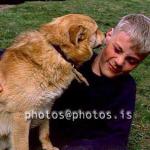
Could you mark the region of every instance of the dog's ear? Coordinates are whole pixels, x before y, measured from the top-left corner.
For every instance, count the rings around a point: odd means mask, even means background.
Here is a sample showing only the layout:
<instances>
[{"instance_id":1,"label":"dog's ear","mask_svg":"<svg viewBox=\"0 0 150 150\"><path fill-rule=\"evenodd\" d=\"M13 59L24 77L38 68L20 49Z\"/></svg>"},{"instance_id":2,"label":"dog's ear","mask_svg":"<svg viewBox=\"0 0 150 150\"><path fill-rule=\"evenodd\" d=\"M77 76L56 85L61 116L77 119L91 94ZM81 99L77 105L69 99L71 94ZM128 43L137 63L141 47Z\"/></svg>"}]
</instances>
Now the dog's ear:
<instances>
[{"instance_id":1,"label":"dog's ear","mask_svg":"<svg viewBox=\"0 0 150 150\"><path fill-rule=\"evenodd\" d=\"M69 30L69 34L71 43L77 46L81 40L82 41L85 40L88 36L88 29L87 29L81 25L76 26L78 25L72 25Z\"/></svg>"}]
</instances>

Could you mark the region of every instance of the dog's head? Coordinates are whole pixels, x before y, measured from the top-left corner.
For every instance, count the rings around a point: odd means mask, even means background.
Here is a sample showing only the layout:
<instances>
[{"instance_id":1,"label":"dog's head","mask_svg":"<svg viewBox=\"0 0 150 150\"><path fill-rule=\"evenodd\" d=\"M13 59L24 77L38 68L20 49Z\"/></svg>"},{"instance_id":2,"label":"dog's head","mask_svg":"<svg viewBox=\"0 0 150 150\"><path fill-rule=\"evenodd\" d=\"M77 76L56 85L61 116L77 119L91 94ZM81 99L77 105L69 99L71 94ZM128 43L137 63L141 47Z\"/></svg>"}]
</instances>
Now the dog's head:
<instances>
[{"instance_id":1,"label":"dog's head","mask_svg":"<svg viewBox=\"0 0 150 150\"><path fill-rule=\"evenodd\" d=\"M59 46L62 51L63 51L64 55L76 65L79 65L88 60L92 55L92 49L97 47L102 44L103 38L104 38L103 33L99 30L97 25L95 21L90 17L85 15L77 14L71 14L56 18L55 20L49 23L44 25L40 28L40 32L44 35L49 43L56 46Z\"/></svg>"}]
</instances>

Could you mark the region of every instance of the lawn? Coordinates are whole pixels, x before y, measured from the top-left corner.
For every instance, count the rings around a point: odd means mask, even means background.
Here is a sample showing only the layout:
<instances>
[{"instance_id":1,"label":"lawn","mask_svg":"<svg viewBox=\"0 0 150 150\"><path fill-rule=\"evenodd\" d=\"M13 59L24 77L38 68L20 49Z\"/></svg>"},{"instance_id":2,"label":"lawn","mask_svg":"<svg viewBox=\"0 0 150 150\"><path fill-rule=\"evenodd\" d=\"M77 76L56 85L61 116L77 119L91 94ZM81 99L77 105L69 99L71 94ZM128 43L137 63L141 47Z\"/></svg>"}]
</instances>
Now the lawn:
<instances>
[{"instance_id":1,"label":"lawn","mask_svg":"<svg viewBox=\"0 0 150 150\"><path fill-rule=\"evenodd\" d=\"M44 2L40 1L36 2L26 2L4 11L0 11L0 47L3 48L9 46L15 36L19 34L20 32L35 29L39 27L43 23L51 21L55 17L70 13L80 13L88 15L94 18L98 24L101 29L105 32L111 27L113 27L121 17L130 13L142 13L148 16L150 15L150 0L68 0L64 1L50 1ZM150 57L148 57L132 74L136 80L137 84L137 92L136 111L135 113L130 137L129 150L150 150Z\"/></svg>"}]
</instances>

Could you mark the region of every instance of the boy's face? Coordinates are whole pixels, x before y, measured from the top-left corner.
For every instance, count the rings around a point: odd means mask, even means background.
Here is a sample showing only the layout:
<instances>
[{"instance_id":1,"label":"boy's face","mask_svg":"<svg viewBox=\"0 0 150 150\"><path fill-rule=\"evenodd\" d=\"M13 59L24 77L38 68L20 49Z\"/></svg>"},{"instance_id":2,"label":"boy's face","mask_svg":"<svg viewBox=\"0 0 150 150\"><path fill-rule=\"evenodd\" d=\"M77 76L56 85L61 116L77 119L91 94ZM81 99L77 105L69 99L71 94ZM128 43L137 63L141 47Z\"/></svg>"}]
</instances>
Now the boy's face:
<instances>
[{"instance_id":1,"label":"boy's face","mask_svg":"<svg viewBox=\"0 0 150 150\"><path fill-rule=\"evenodd\" d=\"M112 34L112 31L111 31L106 34L106 46L101 52L97 58L97 70L99 73L99 75L104 75L110 78L126 73L128 73L134 69L146 56L141 55L137 53L137 50L133 49L132 46L133 45L131 40L130 39L129 35L122 31L118 32L119 33Z\"/></svg>"}]
</instances>

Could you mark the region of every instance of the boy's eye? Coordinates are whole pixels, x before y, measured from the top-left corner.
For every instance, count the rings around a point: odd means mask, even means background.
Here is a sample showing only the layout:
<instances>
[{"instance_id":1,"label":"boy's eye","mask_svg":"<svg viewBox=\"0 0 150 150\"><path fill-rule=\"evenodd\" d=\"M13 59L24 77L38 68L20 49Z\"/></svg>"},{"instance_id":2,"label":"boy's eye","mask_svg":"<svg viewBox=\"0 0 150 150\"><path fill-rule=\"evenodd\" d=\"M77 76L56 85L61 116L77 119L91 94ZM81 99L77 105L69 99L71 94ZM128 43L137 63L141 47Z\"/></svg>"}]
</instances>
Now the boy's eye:
<instances>
[{"instance_id":1,"label":"boy's eye","mask_svg":"<svg viewBox=\"0 0 150 150\"><path fill-rule=\"evenodd\" d=\"M114 51L119 54L122 53L122 50L119 48L115 46L114 47Z\"/></svg>"},{"instance_id":2,"label":"boy's eye","mask_svg":"<svg viewBox=\"0 0 150 150\"><path fill-rule=\"evenodd\" d=\"M131 57L127 58L128 63L132 64L130 65L135 65L139 63L139 60L138 60L134 58L129 58Z\"/></svg>"}]
</instances>

